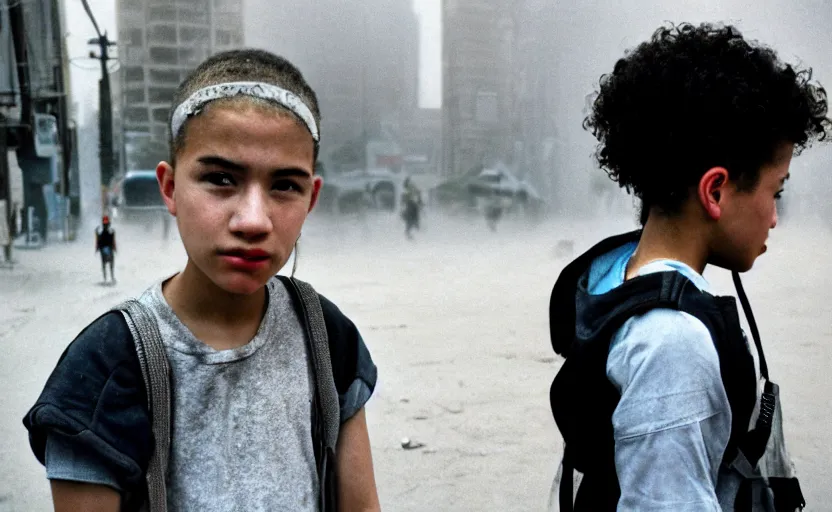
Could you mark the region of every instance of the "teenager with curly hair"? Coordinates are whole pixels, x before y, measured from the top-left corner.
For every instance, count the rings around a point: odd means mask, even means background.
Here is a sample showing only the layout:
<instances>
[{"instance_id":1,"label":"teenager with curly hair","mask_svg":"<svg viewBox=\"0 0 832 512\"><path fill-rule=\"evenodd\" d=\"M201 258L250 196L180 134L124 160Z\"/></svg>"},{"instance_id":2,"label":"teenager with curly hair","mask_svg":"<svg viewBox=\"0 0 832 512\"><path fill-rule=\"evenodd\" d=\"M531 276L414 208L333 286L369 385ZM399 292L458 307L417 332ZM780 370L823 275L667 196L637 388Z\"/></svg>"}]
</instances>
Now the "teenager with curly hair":
<instances>
[{"instance_id":1,"label":"teenager with curly hair","mask_svg":"<svg viewBox=\"0 0 832 512\"><path fill-rule=\"evenodd\" d=\"M772 49L744 38L734 26L684 24L659 28L652 37L617 61L611 73L604 75L583 126L598 139L597 160L608 176L641 200L641 230L603 240L564 269L555 286L549 315L554 349L567 358L551 388L552 411L565 440L563 476L560 480L560 510L624 511L793 510L803 506L802 495L783 444L777 386L770 381L752 315L748 319L755 342L746 341L733 297L716 297L702 273L709 264L733 271L744 309L747 305L737 273L748 271L766 249L767 233L777 225L777 202L788 179L792 156L830 135L826 91L812 80L812 73L781 61ZM584 476L574 496L572 469Z\"/></svg>"}]
</instances>

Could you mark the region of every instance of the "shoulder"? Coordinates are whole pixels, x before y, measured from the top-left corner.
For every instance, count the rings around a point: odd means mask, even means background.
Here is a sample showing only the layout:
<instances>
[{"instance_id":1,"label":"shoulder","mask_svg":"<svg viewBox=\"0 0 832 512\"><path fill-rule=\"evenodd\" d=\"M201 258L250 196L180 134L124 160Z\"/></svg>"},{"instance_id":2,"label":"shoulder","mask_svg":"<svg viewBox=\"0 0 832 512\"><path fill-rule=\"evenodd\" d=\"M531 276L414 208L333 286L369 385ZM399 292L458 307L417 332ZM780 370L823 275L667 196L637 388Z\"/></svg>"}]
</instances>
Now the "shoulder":
<instances>
[{"instance_id":1,"label":"shoulder","mask_svg":"<svg viewBox=\"0 0 832 512\"><path fill-rule=\"evenodd\" d=\"M108 312L89 324L73 341L67 348L59 360L56 370L63 370L81 373L90 376L101 376L109 374L114 368L120 365L130 365L134 363L138 369L138 358L135 351L132 335L122 314L115 312ZM53 374L52 378L60 377L61 373Z\"/></svg>"},{"instance_id":2,"label":"shoulder","mask_svg":"<svg viewBox=\"0 0 832 512\"><path fill-rule=\"evenodd\" d=\"M24 424L29 431L31 448L43 463L46 438L52 435L66 436L90 452L97 452L115 466L127 483L137 479L146 460L144 455L149 443L149 416L145 387L132 335L122 315L117 312L109 312L87 326L64 351L37 401L24 418Z\"/></svg>"},{"instance_id":3,"label":"shoulder","mask_svg":"<svg viewBox=\"0 0 832 512\"><path fill-rule=\"evenodd\" d=\"M669 309L658 308L632 318L625 322L614 336L610 347L607 365L608 374L615 376L614 383L624 386L640 371L665 368L669 371L696 374L704 370L711 374L719 372L719 358L710 332L700 320L687 313Z\"/></svg>"},{"instance_id":4,"label":"shoulder","mask_svg":"<svg viewBox=\"0 0 832 512\"><path fill-rule=\"evenodd\" d=\"M332 359L338 364L332 364L337 388L344 393L356 378L365 382L370 388L374 388L377 376L377 370L363 338L355 324L339 307L323 295L319 295L325 321Z\"/></svg>"},{"instance_id":5,"label":"shoulder","mask_svg":"<svg viewBox=\"0 0 832 512\"><path fill-rule=\"evenodd\" d=\"M326 328L334 379L341 403L342 422L356 413L370 397L374 390L377 380L377 369L363 338L355 324L337 305L326 297L318 294ZM298 299L288 277L278 275L278 280L283 283L298 306Z\"/></svg>"},{"instance_id":6,"label":"shoulder","mask_svg":"<svg viewBox=\"0 0 832 512\"><path fill-rule=\"evenodd\" d=\"M377 368L357 327L335 304L323 296L319 295L324 314L333 365L333 375L339 395L341 422L342 424L352 417L363 408L374 392L378 376Z\"/></svg>"},{"instance_id":7,"label":"shoulder","mask_svg":"<svg viewBox=\"0 0 832 512\"><path fill-rule=\"evenodd\" d=\"M642 418L645 424L670 423L706 418L726 408L727 401L721 377L719 359L711 334L700 320L687 313L669 309L655 309L627 321L613 337L607 362L607 376L621 394L621 403L616 413L618 421L629 416Z\"/></svg>"},{"instance_id":8,"label":"shoulder","mask_svg":"<svg viewBox=\"0 0 832 512\"><path fill-rule=\"evenodd\" d=\"M699 354L715 358L717 354L710 332L702 321L688 313L676 310L663 308L655 308L644 314L635 316L624 323L615 335L612 342L611 350L636 350L648 356L668 356L672 354Z\"/></svg>"}]
</instances>

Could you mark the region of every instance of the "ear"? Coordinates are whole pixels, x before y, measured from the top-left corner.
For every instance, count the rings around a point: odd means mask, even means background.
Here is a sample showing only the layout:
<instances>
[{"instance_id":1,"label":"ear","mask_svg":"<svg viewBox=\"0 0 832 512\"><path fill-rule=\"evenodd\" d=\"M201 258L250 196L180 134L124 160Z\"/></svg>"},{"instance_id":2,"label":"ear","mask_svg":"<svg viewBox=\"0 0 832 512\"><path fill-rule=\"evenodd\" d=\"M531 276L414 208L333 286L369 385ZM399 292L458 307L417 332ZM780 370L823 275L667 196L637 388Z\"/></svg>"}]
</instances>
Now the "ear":
<instances>
[{"instance_id":1,"label":"ear","mask_svg":"<svg viewBox=\"0 0 832 512\"><path fill-rule=\"evenodd\" d=\"M317 203L322 186L323 182L323 178L320 176L314 176L313 178L311 199L308 211L309 213L313 210Z\"/></svg>"},{"instance_id":2,"label":"ear","mask_svg":"<svg viewBox=\"0 0 832 512\"><path fill-rule=\"evenodd\" d=\"M156 172L158 182L161 195L166 205L168 210L172 215L176 216L176 205L174 195L175 186L174 173L174 169L169 163L162 161L157 165Z\"/></svg>"},{"instance_id":3,"label":"ear","mask_svg":"<svg viewBox=\"0 0 832 512\"><path fill-rule=\"evenodd\" d=\"M702 177L699 182L697 192L699 201L708 217L713 220L719 220L722 214L724 204L723 201L727 187L729 175L727 170L722 167L715 167L708 170Z\"/></svg>"}]
</instances>

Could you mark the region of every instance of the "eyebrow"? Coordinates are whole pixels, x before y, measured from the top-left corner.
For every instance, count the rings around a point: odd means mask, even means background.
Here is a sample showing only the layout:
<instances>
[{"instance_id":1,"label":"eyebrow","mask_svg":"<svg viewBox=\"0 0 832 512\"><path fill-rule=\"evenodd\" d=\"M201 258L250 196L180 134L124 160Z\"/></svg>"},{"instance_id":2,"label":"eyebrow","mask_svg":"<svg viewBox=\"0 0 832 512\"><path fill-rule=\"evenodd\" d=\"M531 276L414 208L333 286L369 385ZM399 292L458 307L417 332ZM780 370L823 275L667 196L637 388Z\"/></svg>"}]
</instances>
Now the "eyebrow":
<instances>
[{"instance_id":1,"label":"eyebrow","mask_svg":"<svg viewBox=\"0 0 832 512\"><path fill-rule=\"evenodd\" d=\"M781 182L785 183L786 181L790 179L790 173L787 173L787 175L781 179Z\"/></svg>"},{"instance_id":2,"label":"eyebrow","mask_svg":"<svg viewBox=\"0 0 832 512\"><path fill-rule=\"evenodd\" d=\"M209 155L198 158L198 162L204 165L218 167L226 170L233 171L245 174L249 172L249 168L244 165L216 155ZM311 177L312 173L303 169L295 167L289 167L285 168L279 168L275 169L270 173L273 178L280 177Z\"/></svg>"}]
</instances>

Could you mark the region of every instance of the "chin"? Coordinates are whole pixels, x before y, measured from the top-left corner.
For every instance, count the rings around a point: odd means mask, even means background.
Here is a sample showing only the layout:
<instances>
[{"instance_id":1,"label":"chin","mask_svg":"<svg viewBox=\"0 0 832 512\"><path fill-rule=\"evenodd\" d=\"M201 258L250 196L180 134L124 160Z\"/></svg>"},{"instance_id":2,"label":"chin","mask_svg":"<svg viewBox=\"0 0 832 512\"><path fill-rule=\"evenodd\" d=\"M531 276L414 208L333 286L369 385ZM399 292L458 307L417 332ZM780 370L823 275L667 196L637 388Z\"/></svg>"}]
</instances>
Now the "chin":
<instances>
[{"instance_id":1,"label":"chin","mask_svg":"<svg viewBox=\"0 0 832 512\"><path fill-rule=\"evenodd\" d=\"M226 275L218 276L212 280L218 287L231 294L245 296L253 294L261 290L266 285L273 274L269 274L264 277L255 275L237 274Z\"/></svg>"},{"instance_id":2,"label":"chin","mask_svg":"<svg viewBox=\"0 0 832 512\"><path fill-rule=\"evenodd\" d=\"M744 273L750 270L753 266L756 258L753 258L748 261L715 257L712 260L708 261L708 264L733 272Z\"/></svg>"}]
</instances>

